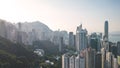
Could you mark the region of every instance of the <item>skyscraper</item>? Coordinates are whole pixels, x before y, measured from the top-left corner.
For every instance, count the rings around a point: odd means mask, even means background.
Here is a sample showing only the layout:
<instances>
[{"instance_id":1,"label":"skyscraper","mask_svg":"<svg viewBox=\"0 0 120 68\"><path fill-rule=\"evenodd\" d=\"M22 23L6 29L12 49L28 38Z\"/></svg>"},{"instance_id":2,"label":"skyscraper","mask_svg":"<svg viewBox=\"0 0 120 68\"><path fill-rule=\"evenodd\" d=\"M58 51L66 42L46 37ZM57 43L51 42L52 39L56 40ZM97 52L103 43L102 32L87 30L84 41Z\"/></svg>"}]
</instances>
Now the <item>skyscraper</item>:
<instances>
[{"instance_id":1,"label":"skyscraper","mask_svg":"<svg viewBox=\"0 0 120 68\"><path fill-rule=\"evenodd\" d=\"M105 68L112 68L112 53L111 52L107 52L106 55L105 67L106 66Z\"/></svg>"},{"instance_id":2,"label":"skyscraper","mask_svg":"<svg viewBox=\"0 0 120 68\"><path fill-rule=\"evenodd\" d=\"M104 39L103 44L103 45L106 51L108 52L109 50L109 45L108 32L108 21L105 21L104 28L104 34L103 41Z\"/></svg>"},{"instance_id":3,"label":"skyscraper","mask_svg":"<svg viewBox=\"0 0 120 68\"><path fill-rule=\"evenodd\" d=\"M99 52L98 51L95 57L95 68L102 68L102 54Z\"/></svg>"},{"instance_id":4,"label":"skyscraper","mask_svg":"<svg viewBox=\"0 0 120 68\"><path fill-rule=\"evenodd\" d=\"M93 49L89 47L90 48L85 49L85 61L86 65L85 63L86 68L95 68L95 52L96 54L95 49Z\"/></svg>"},{"instance_id":5,"label":"skyscraper","mask_svg":"<svg viewBox=\"0 0 120 68\"><path fill-rule=\"evenodd\" d=\"M105 64L106 56L105 48L102 48L101 51L101 55L102 53L101 57L102 61L101 60L102 64L102 68L105 68Z\"/></svg>"},{"instance_id":6,"label":"skyscraper","mask_svg":"<svg viewBox=\"0 0 120 68\"><path fill-rule=\"evenodd\" d=\"M73 48L74 48L75 44L74 46L74 37L73 32L69 32L69 46Z\"/></svg>"},{"instance_id":7,"label":"skyscraper","mask_svg":"<svg viewBox=\"0 0 120 68\"><path fill-rule=\"evenodd\" d=\"M104 28L104 38L106 41L110 40L108 38L108 27L109 29L108 25L108 21L105 21Z\"/></svg>"},{"instance_id":8,"label":"skyscraper","mask_svg":"<svg viewBox=\"0 0 120 68\"><path fill-rule=\"evenodd\" d=\"M80 57L79 59L79 53L75 58L75 68L80 68L79 65L80 64L79 61Z\"/></svg>"},{"instance_id":9,"label":"skyscraper","mask_svg":"<svg viewBox=\"0 0 120 68\"><path fill-rule=\"evenodd\" d=\"M117 55L120 56L120 42L117 42Z\"/></svg>"},{"instance_id":10,"label":"skyscraper","mask_svg":"<svg viewBox=\"0 0 120 68\"><path fill-rule=\"evenodd\" d=\"M117 42L117 57L118 67L120 68L120 42Z\"/></svg>"},{"instance_id":11,"label":"skyscraper","mask_svg":"<svg viewBox=\"0 0 120 68\"><path fill-rule=\"evenodd\" d=\"M75 56L73 54L69 59L69 68L75 68Z\"/></svg>"},{"instance_id":12,"label":"skyscraper","mask_svg":"<svg viewBox=\"0 0 120 68\"><path fill-rule=\"evenodd\" d=\"M78 67L82 68L86 68L85 63L86 65L85 60L85 52L83 51L81 51L80 56L79 62L80 66Z\"/></svg>"},{"instance_id":13,"label":"skyscraper","mask_svg":"<svg viewBox=\"0 0 120 68\"><path fill-rule=\"evenodd\" d=\"M100 33L92 33L89 38L89 43L90 47L96 50L96 51L100 51L101 47L101 41L100 43L101 38Z\"/></svg>"},{"instance_id":14,"label":"skyscraper","mask_svg":"<svg viewBox=\"0 0 120 68\"><path fill-rule=\"evenodd\" d=\"M118 68L118 65L117 58L114 57L114 55L111 56L113 56L112 59L112 68Z\"/></svg>"},{"instance_id":15,"label":"skyscraper","mask_svg":"<svg viewBox=\"0 0 120 68\"><path fill-rule=\"evenodd\" d=\"M63 37L60 37L59 40L60 40L59 43L59 52L63 53L64 51L64 44Z\"/></svg>"},{"instance_id":16,"label":"skyscraper","mask_svg":"<svg viewBox=\"0 0 120 68\"><path fill-rule=\"evenodd\" d=\"M86 48L87 46L87 30L86 29L82 29L82 23L78 28L77 26L76 35L76 47L77 51L80 51Z\"/></svg>"},{"instance_id":17,"label":"skyscraper","mask_svg":"<svg viewBox=\"0 0 120 68\"><path fill-rule=\"evenodd\" d=\"M69 58L68 54L64 54L63 56L62 54L62 68L69 68Z\"/></svg>"}]
</instances>

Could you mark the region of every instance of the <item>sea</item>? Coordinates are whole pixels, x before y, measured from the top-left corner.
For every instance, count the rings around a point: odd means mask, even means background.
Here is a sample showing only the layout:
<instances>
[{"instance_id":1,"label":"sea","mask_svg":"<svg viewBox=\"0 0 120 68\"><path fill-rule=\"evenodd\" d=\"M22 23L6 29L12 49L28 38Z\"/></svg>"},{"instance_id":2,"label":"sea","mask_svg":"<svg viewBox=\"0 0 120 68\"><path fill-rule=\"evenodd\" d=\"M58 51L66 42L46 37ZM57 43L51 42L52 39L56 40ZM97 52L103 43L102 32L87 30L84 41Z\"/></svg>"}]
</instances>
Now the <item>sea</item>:
<instances>
[{"instance_id":1,"label":"sea","mask_svg":"<svg viewBox=\"0 0 120 68\"><path fill-rule=\"evenodd\" d=\"M120 34L116 34L116 35L111 34L110 36L109 34L109 41L114 42L115 43L119 41L120 43Z\"/></svg>"}]
</instances>

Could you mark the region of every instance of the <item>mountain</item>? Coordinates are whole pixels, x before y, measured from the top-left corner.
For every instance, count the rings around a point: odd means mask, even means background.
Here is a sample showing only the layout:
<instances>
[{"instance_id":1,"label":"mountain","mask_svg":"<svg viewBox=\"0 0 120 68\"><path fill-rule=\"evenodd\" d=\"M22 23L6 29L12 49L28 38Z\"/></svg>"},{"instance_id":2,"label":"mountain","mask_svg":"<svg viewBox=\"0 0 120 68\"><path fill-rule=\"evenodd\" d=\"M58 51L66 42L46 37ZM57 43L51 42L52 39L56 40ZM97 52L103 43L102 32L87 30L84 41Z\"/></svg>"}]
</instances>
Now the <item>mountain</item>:
<instances>
[{"instance_id":1,"label":"mountain","mask_svg":"<svg viewBox=\"0 0 120 68\"><path fill-rule=\"evenodd\" d=\"M52 30L46 25L38 21L33 21L35 22L25 22L21 23L21 27L22 31L29 32L33 30L31 29L33 29L43 32L52 32ZM15 25L18 27L18 24Z\"/></svg>"},{"instance_id":2,"label":"mountain","mask_svg":"<svg viewBox=\"0 0 120 68\"><path fill-rule=\"evenodd\" d=\"M4 38L8 39L13 42L17 42L17 31L18 31L16 27L11 23L4 20L0 19L0 36Z\"/></svg>"},{"instance_id":3,"label":"mountain","mask_svg":"<svg viewBox=\"0 0 120 68\"><path fill-rule=\"evenodd\" d=\"M33 44L34 48L37 49L43 49L45 51L45 55L55 55L59 54L58 47L59 46L57 46L51 42L49 41L35 41Z\"/></svg>"},{"instance_id":4,"label":"mountain","mask_svg":"<svg viewBox=\"0 0 120 68\"><path fill-rule=\"evenodd\" d=\"M67 31L63 31L57 30L58 31L53 31L46 25L39 21L29 22L21 22L14 24L10 22L8 22L4 20L0 19L0 36L4 38L8 39L13 42L15 43L20 42L18 43L22 43L26 45L32 45L33 42L39 40L43 41L44 40L50 41L54 43L56 45L58 45L59 41L59 38L62 37L64 38L62 39L66 42L63 43L68 44L68 35Z\"/></svg>"},{"instance_id":5,"label":"mountain","mask_svg":"<svg viewBox=\"0 0 120 68\"><path fill-rule=\"evenodd\" d=\"M22 46L25 46L22 44L17 44L13 43L8 40L4 38L0 37L0 68L28 68L32 67L33 68L34 66L35 60L37 60L37 55L35 54L30 50Z\"/></svg>"},{"instance_id":6,"label":"mountain","mask_svg":"<svg viewBox=\"0 0 120 68\"><path fill-rule=\"evenodd\" d=\"M26 32L29 36L30 34L34 33L34 37L35 36L38 38L36 39L43 40L48 40L52 42L55 42L53 41L55 36L61 37L61 35L64 39L66 44L68 43L68 36L67 31L58 31L60 30L56 31L53 31L46 25L39 21L36 21L32 22L25 22L21 23L21 31ZM18 24L19 25L19 23L15 25L19 30ZM33 35L31 36L33 37ZM32 33L31 33L31 32L32 32Z\"/></svg>"},{"instance_id":7,"label":"mountain","mask_svg":"<svg viewBox=\"0 0 120 68\"><path fill-rule=\"evenodd\" d=\"M38 21L33 21L35 22L25 22L21 23L21 31L23 31L29 34L32 32L34 32L34 33L37 37L39 40L49 40L51 36L53 31L46 25ZM16 27L19 28L18 25L20 23L16 24Z\"/></svg>"}]
</instances>

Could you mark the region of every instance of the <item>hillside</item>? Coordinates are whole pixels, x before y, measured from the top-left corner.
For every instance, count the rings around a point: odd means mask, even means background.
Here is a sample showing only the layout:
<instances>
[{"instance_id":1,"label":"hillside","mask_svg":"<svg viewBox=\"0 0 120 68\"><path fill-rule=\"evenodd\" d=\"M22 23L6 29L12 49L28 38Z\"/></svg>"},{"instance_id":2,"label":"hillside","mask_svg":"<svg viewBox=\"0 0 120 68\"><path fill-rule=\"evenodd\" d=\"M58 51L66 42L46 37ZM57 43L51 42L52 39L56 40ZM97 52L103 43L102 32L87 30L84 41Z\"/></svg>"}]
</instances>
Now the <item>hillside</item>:
<instances>
[{"instance_id":1,"label":"hillside","mask_svg":"<svg viewBox=\"0 0 120 68\"><path fill-rule=\"evenodd\" d=\"M52 30L46 25L41 22L37 21L33 21L35 22L22 22L21 24L22 28L21 26L22 31L29 32L33 29L44 32L52 32ZM14 25L18 28L18 24Z\"/></svg>"},{"instance_id":2,"label":"hillside","mask_svg":"<svg viewBox=\"0 0 120 68\"><path fill-rule=\"evenodd\" d=\"M58 55L59 51L58 50L58 46L49 41L35 41L33 45L35 49L40 48L38 49L43 49L45 52L45 54L50 55Z\"/></svg>"},{"instance_id":3,"label":"hillside","mask_svg":"<svg viewBox=\"0 0 120 68\"><path fill-rule=\"evenodd\" d=\"M63 30L65 31L58 31L60 30L54 31L51 29L45 24L39 21L34 21L32 22L21 22L21 29L22 31L27 33L29 37L29 34L30 36L31 32L34 32L35 36L40 40L50 40L48 41L56 39L53 37L59 36L63 36L65 41L65 44L69 43L68 42L68 36L67 31ZM16 28L18 28L18 24L15 24ZM58 41L57 39L56 41ZM53 40L52 42L54 42ZM33 37L33 36L32 35L32 37Z\"/></svg>"},{"instance_id":4,"label":"hillside","mask_svg":"<svg viewBox=\"0 0 120 68\"><path fill-rule=\"evenodd\" d=\"M35 63L34 65L35 61L36 59L37 61L37 56L31 51L23 47L25 45L15 44L13 43L8 40L4 39L5 38L0 37L0 68L27 68L34 67Z\"/></svg>"},{"instance_id":5,"label":"hillside","mask_svg":"<svg viewBox=\"0 0 120 68\"><path fill-rule=\"evenodd\" d=\"M21 25L21 29L22 31L27 33L30 34L30 32L34 31L38 39L42 40L46 40L50 39L51 36L53 31L46 25L38 21L33 21L35 22L25 22L23 23L22 21ZM14 25L18 28L18 24Z\"/></svg>"}]
</instances>

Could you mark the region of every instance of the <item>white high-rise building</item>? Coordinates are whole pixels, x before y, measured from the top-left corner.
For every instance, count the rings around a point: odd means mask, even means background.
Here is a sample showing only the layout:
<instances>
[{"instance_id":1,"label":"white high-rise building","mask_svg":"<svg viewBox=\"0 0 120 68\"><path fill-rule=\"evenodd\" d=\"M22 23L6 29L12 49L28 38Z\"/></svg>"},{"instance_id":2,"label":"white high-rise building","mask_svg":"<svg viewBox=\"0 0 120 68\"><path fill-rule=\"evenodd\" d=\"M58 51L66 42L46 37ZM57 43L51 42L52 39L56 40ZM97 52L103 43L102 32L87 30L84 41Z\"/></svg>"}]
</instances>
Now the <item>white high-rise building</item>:
<instances>
[{"instance_id":1,"label":"white high-rise building","mask_svg":"<svg viewBox=\"0 0 120 68\"><path fill-rule=\"evenodd\" d=\"M80 57L80 68L85 68L85 58L84 57Z\"/></svg>"},{"instance_id":2,"label":"white high-rise building","mask_svg":"<svg viewBox=\"0 0 120 68\"><path fill-rule=\"evenodd\" d=\"M69 68L74 68L75 66L75 59L74 55L70 57L69 60Z\"/></svg>"},{"instance_id":3,"label":"white high-rise building","mask_svg":"<svg viewBox=\"0 0 120 68\"><path fill-rule=\"evenodd\" d=\"M106 68L112 68L112 62L111 64L112 60L112 53L111 52L107 52L106 55Z\"/></svg>"},{"instance_id":4,"label":"white high-rise building","mask_svg":"<svg viewBox=\"0 0 120 68\"><path fill-rule=\"evenodd\" d=\"M85 51L85 59L86 63L85 61L86 65L86 68L95 68L95 49L90 48L86 48Z\"/></svg>"},{"instance_id":5,"label":"white high-rise building","mask_svg":"<svg viewBox=\"0 0 120 68\"><path fill-rule=\"evenodd\" d=\"M86 67L85 64L85 52L83 51L81 51L80 56L79 62L80 60L79 64L80 62L79 67L80 68L85 68Z\"/></svg>"},{"instance_id":6,"label":"white high-rise building","mask_svg":"<svg viewBox=\"0 0 120 68\"><path fill-rule=\"evenodd\" d=\"M76 47L77 51L80 51L86 48L87 46L87 30L86 29L82 29L82 23L81 25L77 27L76 34Z\"/></svg>"},{"instance_id":7,"label":"white high-rise building","mask_svg":"<svg viewBox=\"0 0 120 68\"><path fill-rule=\"evenodd\" d=\"M79 68L79 56L78 54L75 58L75 68Z\"/></svg>"},{"instance_id":8,"label":"white high-rise building","mask_svg":"<svg viewBox=\"0 0 120 68\"><path fill-rule=\"evenodd\" d=\"M112 60L113 60L112 64L112 68L118 68L117 58L113 57Z\"/></svg>"},{"instance_id":9,"label":"white high-rise building","mask_svg":"<svg viewBox=\"0 0 120 68\"><path fill-rule=\"evenodd\" d=\"M105 48L103 48L101 49L102 57L102 68L105 68L105 61L106 59L105 54L106 56Z\"/></svg>"},{"instance_id":10,"label":"white high-rise building","mask_svg":"<svg viewBox=\"0 0 120 68\"><path fill-rule=\"evenodd\" d=\"M63 54L65 55L62 55L62 68L69 68L69 56L67 54Z\"/></svg>"}]
</instances>

